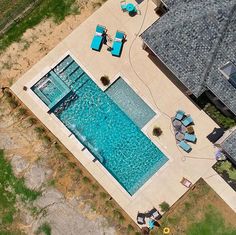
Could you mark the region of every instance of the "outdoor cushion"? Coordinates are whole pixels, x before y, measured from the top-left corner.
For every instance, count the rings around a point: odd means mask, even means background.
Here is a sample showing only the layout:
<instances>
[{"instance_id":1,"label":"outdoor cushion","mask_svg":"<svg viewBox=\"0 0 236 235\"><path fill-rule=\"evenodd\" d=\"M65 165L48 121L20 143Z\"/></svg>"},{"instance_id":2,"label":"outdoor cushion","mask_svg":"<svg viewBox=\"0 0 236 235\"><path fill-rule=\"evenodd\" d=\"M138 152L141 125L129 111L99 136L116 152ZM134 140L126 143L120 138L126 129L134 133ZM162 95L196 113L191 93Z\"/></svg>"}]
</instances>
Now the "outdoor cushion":
<instances>
[{"instance_id":1,"label":"outdoor cushion","mask_svg":"<svg viewBox=\"0 0 236 235\"><path fill-rule=\"evenodd\" d=\"M184 120L182 120L183 125L186 126L191 125L189 124L193 123L193 118L192 120L191 116L186 117Z\"/></svg>"},{"instance_id":2,"label":"outdoor cushion","mask_svg":"<svg viewBox=\"0 0 236 235\"><path fill-rule=\"evenodd\" d=\"M190 152L192 148L191 147L189 144L184 141L180 141L178 144L184 151L189 152Z\"/></svg>"},{"instance_id":3,"label":"outdoor cushion","mask_svg":"<svg viewBox=\"0 0 236 235\"><path fill-rule=\"evenodd\" d=\"M96 32L99 33L103 34L105 31L105 27L100 25L97 25L96 28Z\"/></svg>"},{"instance_id":4,"label":"outdoor cushion","mask_svg":"<svg viewBox=\"0 0 236 235\"><path fill-rule=\"evenodd\" d=\"M179 120L182 120L185 114L185 112L181 110L178 110L176 113L176 114L175 118Z\"/></svg>"},{"instance_id":5,"label":"outdoor cushion","mask_svg":"<svg viewBox=\"0 0 236 235\"><path fill-rule=\"evenodd\" d=\"M196 136L193 134L185 133L184 139L191 142L195 142L196 140Z\"/></svg>"},{"instance_id":6,"label":"outdoor cushion","mask_svg":"<svg viewBox=\"0 0 236 235\"><path fill-rule=\"evenodd\" d=\"M112 55L116 56L120 56L121 51L123 44L123 43L118 41L114 41L111 52L112 54Z\"/></svg>"},{"instance_id":7,"label":"outdoor cushion","mask_svg":"<svg viewBox=\"0 0 236 235\"><path fill-rule=\"evenodd\" d=\"M125 38L125 34L123 32L117 31L115 37L114 41L113 42L111 53L114 56L120 56L123 45L123 39Z\"/></svg>"},{"instance_id":8,"label":"outdoor cushion","mask_svg":"<svg viewBox=\"0 0 236 235\"><path fill-rule=\"evenodd\" d=\"M91 45L91 47L94 51L95 50L99 51L101 47L103 38L104 37L97 35L96 34L93 38Z\"/></svg>"},{"instance_id":9,"label":"outdoor cushion","mask_svg":"<svg viewBox=\"0 0 236 235\"><path fill-rule=\"evenodd\" d=\"M115 37L115 38L124 39L125 35L123 32L117 31Z\"/></svg>"}]
</instances>

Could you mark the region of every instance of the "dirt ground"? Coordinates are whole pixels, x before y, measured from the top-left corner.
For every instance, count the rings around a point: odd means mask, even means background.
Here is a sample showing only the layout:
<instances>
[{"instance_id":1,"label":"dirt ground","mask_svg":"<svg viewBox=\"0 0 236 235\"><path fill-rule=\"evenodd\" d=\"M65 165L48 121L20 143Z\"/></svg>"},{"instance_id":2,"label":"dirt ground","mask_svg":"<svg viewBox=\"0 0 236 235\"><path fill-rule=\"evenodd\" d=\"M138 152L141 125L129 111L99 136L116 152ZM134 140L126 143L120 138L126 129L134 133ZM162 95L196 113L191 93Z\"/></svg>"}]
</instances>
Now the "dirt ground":
<instances>
[{"instance_id":1,"label":"dirt ground","mask_svg":"<svg viewBox=\"0 0 236 235\"><path fill-rule=\"evenodd\" d=\"M53 48L62 40L67 36L79 25L95 11L97 5L94 2L85 0L80 0L79 3L82 9L80 15L72 15L67 17L61 24L57 25L51 20L47 20L39 24L39 25L32 29L27 30L24 34L20 42L14 43L0 56L0 82L1 86L10 86L26 72L30 68L42 58Z\"/></svg>"}]
</instances>

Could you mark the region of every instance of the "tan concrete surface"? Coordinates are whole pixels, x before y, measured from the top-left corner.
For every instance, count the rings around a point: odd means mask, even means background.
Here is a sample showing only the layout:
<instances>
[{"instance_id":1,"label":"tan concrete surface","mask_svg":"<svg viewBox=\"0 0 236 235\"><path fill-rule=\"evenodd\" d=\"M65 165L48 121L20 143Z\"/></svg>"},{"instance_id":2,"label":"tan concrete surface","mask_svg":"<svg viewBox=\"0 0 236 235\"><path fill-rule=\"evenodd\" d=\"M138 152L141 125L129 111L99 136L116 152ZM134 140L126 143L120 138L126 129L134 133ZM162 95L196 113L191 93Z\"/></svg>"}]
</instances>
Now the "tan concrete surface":
<instances>
[{"instance_id":1,"label":"tan concrete surface","mask_svg":"<svg viewBox=\"0 0 236 235\"><path fill-rule=\"evenodd\" d=\"M122 12L118 1L109 0L98 10L49 53L12 86L12 90L49 129L75 156L89 171L108 192L132 218L136 221L137 211L146 211L150 209L154 206L158 208L161 202L165 201L172 205L187 189L179 183L182 177L186 177L194 183L201 177L205 176L215 162L214 157L215 150L213 146L206 137L217 125L202 111L197 108L165 75L148 57L147 52L142 49L142 41L138 35L153 23L158 17L154 11L155 5L150 1L144 1L140 6L141 14L131 18L127 13ZM69 52L73 57L100 87L104 89L99 80L101 76L105 74L109 76L112 81L117 78L117 74L123 74L125 78L138 94L158 112L156 117L142 130L168 157L169 161L152 177L131 197L115 180L98 161L94 163L89 153L85 151L81 151L82 146L69 137L70 132L53 117L46 112L46 108L39 99L35 98L33 92L28 91L23 91L22 87L26 85L30 86L65 56ZM182 109L192 115L195 124L194 128L198 140L196 144L191 144L193 151L188 154L177 148L170 119L178 109ZM97 52L90 49L90 44L97 24L101 24L106 26L108 30L108 34L113 38L117 29L124 31L127 35L127 41L124 45L121 57L119 58L114 57L107 51L107 47L103 45L101 52ZM152 136L152 128L159 125L163 131L163 135L158 138ZM211 178L210 184L213 188L217 186L218 179ZM231 206L235 211L235 203L231 202ZM227 187L223 182L219 188ZM223 200L225 195L221 193ZM231 196L232 192L228 191Z\"/></svg>"}]
</instances>

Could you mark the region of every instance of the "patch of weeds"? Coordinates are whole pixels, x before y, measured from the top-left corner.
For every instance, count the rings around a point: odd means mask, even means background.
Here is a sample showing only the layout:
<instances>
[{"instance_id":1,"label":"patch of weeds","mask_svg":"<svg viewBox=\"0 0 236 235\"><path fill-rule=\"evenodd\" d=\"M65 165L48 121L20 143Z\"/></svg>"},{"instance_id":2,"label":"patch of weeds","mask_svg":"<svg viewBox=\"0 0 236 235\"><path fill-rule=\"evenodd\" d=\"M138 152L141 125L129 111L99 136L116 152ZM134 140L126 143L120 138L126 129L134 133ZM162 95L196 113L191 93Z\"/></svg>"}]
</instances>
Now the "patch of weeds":
<instances>
[{"instance_id":1,"label":"patch of weeds","mask_svg":"<svg viewBox=\"0 0 236 235\"><path fill-rule=\"evenodd\" d=\"M96 184L92 184L91 188L93 189L91 190L98 191L99 190L99 186Z\"/></svg>"},{"instance_id":2,"label":"patch of weeds","mask_svg":"<svg viewBox=\"0 0 236 235\"><path fill-rule=\"evenodd\" d=\"M188 211L191 207L191 203L187 202L185 202L184 205L185 210L187 210Z\"/></svg>"},{"instance_id":3,"label":"patch of weeds","mask_svg":"<svg viewBox=\"0 0 236 235\"><path fill-rule=\"evenodd\" d=\"M105 202L105 206L110 209L114 207L114 203L110 200L108 200Z\"/></svg>"},{"instance_id":4,"label":"patch of weeds","mask_svg":"<svg viewBox=\"0 0 236 235\"><path fill-rule=\"evenodd\" d=\"M78 175L82 175L83 173L81 169L77 168L76 171L76 172ZM93 188L93 185L92 186Z\"/></svg>"},{"instance_id":5,"label":"patch of weeds","mask_svg":"<svg viewBox=\"0 0 236 235\"><path fill-rule=\"evenodd\" d=\"M56 181L54 180L56 179L52 179L48 181L48 186L55 186Z\"/></svg>"},{"instance_id":6,"label":"patch of weeds","mask_svg":"<svg viewBox=\"0 0 236 235\"><path fill-rule=\"evenodd\" d=\"M37 229L36 234L38 235L42 233L44 233L46 235L51 235L51 227L49 223L45 222Z\"/></svg>"},{"instance_id":7,"label":"patch of weeds","mask_svg":"<svg viewBox=\"0 0 236 235\"><path fill-rule=\"evenodd\" d=\"M30 42L24 39L21 40L21 41L23 45L22 51L27 50L30 46Z\"/></svg>"},{"instance_id":8,"label":"patch of weeds","mask_svg":"<svg viewBox=\"0 0 236 235\"><path fill-rule=\"evenodd\" d=\"M57 142L55 142L54 146L56 150L60 151L62 149L61 145Z\"/></svg>"},{"instance_id":9,"label":"patch of weeds","mask_svg":"<svg viewBox=\"0 0 236 235\"><path fill-rule=\"evenodd\" d=\"M88 177L84 176L82 179L83 183L86 184L90 183L91 181Z\"/></svg>"},{"instance_id":10,"label":"patch of weeds","mask_svg":"<svg viewBox=\"0 0 236 235\"><path fill-rule=\"evenodd\" d=\"M4 91L4 95L5 95L7 101L11 107L11 108L15 109L19 105L17 100L15 98L10 92Z\"/></svg>"},{"instance_id":11,"label":"patch of weeds","mask_svg":"<svg viewBox=\"0 0 236 235\"><path fill-rule=\"evenodd\" d=\"M92 7L95 9L97 9L102 6L102 3L100 2L92 2Z\"/></svg>"},{"instance_id":12,"label":"patch of weeds","mask_svg":"<svg viewBox=\"0 0 236 235\"><path fill-rule=\"evenodd\" d=\"M130 223L127 227L127 232L130 233L134 231L134 228Z\"/></svg>"},{"instance_id":13,"label":"patch of weeds","mask_svg":"<svg viewBox=\"0 0 236 235\"><path fill-rule=\"evenodd\" d=\"M30 125L34 125L37 124L37 119L36 119L32 117L31 116L28 120L28 122Z\"/></svg>"},{"instance_id":14,"label":"patch of weeds","mask_svg":"<svg viewBox=\"0 0 236 235\"><path fill-rule=\"evenodd\" d=\"M177 225L179 223L180 219L180 217L174 216L173 217L169 217L168 220L168 222L174 225Z\"/></svg>"},{"instance_id":15,"label":"patch of weeds","mask_svg":"<svg viewBox=\"0 0 236 235\"><path fill-rule=\"evenodd\" d=\"M27 110L24 108L22 107L18 109L18 116L25 116L27 114Z\"/></svg>"},{"instance_id":16,"label":"patch of weeds","mask_svg":"<svg viewBox=\"0 0 236 235\"><path fill-rule=\"evenodd\" d=\"M29 203L31 201L35 200L40 194L40 192L34 191L29 189L25 186L24 181L23 179L16 178L13 173L12 168L10 164L4 157L4 155L3 150L0 150L0 209L1 207L0 214L0 218L2 218L2 221L1 228L4 228L5 225L13 223L15 211L16 213L15 205L18 199L25 203Z\"/></svg>"},{"instance_id":17,"label":"patch of weeds","mask_svg":"<svg viewBox=\"0 0 236 235\"><path fill-rule=\"evenodd\" d=\"M45 134L45 129L42 127L35 127L34 129L37 134L42 135L44 132Z\"/></svg>"},{"instance_id":18,"label":"patch of weeds","mask_svg":"<svg viewBox=\"0 0 236 235\"><path fill-rule=\"evenodd\" d=\"M46 144L48 145L52 143L51 138L49 136L45 135L44 136L43 134L42 139L45 143Z\"/></svg>"},{"instance_id":19,"label":"patch of weeds","mask_svg":"<svg viewBox=\"0 0 236 235\"><path fill-rule=\"evenodd\" d=\"M31 214L33 217L37 217L42 211L43 210L37 207L32 207L30 208Z\"/></svg>"},{"instance_id":20,"label":"patch of weeds","mask_svg":"<svg viewBox=\"0 0 236 235\"><path fill-rule=\"evenodd\" d=\"M99 195L101 199L105 199L108 198L108 194L105 192L100 192Z\"/></svg>"},{"instance_id":21,"label":"patch of weeds","mask_svg":"<svg viewBox=\"0 0 236 235\"><path fill-rule=\"evenodd\" d=\"M2 69L10 70L12 68L13 64L11 60L7 61L4 61L2 64Z\"/></svg>"},{"instance_id":22,"label":"patch of weeds","mask_svg":"<svg viewBox=\"0 0 236 235\"><path fill-rule=\"evenodd\" d=\"M121 223L122 224L125 220L124 216L122 214L118 209L114 209L113 212L113 217L119 221L119 223Z\"/></svg>"},{"instance_id":23,"label":"patch of weeds","mask_svg":"<svg viewBox=\"0 0 236 235\"><path fill-rule=\"evenodd\" d=\"M69 167L74 169L76 167L76 163L74 162L68 162Z\"/></svg>"},{"instance_id":24,"label":"patch of weeds","mask_svg":"<svg viewBox=\"0 0 236 235\"><path fill-rule=\"evenodd\" d=\"M170 207L168 203L164 201L165 202L163 202L159 205L161 209L162 212L167 212L168 211Z\"/></svg>"}]
</instances>

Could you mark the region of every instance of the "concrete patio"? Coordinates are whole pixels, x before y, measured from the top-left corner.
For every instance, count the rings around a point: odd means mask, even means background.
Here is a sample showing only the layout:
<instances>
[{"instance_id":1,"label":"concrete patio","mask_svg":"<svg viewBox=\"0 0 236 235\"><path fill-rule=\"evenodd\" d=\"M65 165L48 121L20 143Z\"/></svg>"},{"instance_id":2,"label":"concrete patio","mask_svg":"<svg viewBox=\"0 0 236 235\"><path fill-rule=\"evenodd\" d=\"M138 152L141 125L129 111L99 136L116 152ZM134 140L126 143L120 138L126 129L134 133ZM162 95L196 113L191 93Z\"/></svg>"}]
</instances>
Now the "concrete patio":
<instances>
[{"instance_id":1,"label":"concrete patio","mask_svg":"<svg viewBox=\"0 0 236 235\"><path fill-rule=\"evenodd\" d=\"M225 182L218 184L218 177L210 177L214 172L211 167L215 162L214 154L216 150L212 144L206 137L218 125L208 117L204 111L198 109L149 58L147 52L142 49L142 42L138 35L153 23L158 17L154 11L155 5L150 1L145 1L139 5L141 14L131 17L126 13L122 12L118 1L109 0L65 39L24 75L10 88L43 123L89 171L127 213L136 222L137 211L144 212L154 207L159 208L159 204L164 201L172 205L188 190L179 182L184 176L194 183L201 177L206 178L211 187L236 211L236 194ZM92 157L88 151L81 151L83 147L76 138L70 136L70 132L66 128L55 116L47 113L45 106L30 89L23 91L23 86L29 87L42 77L45 73L62 59L69 52L100 87L104 89L100 81L101 75L108 75L113 82L120 74L133 88L153 109L158 114L142 130L165 154L170 160L131 197L117 182L100 163L91 161ZM194 128L197 138L197 144L191 144L193 150L188 154L179 149L176 144L170 119L178 109L182 109L187 113L191 114L195 123ZM127 40L124 45L121 58L113 57L107 49L107 45L103 45L100 53L90 49L90 45L97 24L105 25L111 38L114 38L116 30L124 31L127 35ZM162 136L158 138L152 135L153 126L160 126L163 132Z\"/></svg>"}]
</instances>

